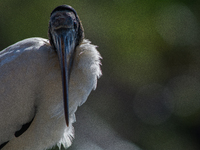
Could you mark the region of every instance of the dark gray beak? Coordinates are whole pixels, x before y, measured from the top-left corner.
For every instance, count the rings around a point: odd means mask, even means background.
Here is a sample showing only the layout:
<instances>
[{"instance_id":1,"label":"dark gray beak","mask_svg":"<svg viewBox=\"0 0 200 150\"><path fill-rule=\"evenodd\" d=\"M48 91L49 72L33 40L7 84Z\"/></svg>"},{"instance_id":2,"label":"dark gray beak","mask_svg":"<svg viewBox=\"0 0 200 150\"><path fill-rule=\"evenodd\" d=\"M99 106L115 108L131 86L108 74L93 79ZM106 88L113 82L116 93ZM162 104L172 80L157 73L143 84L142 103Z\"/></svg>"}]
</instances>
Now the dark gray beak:
<instances>
[{"instance_id":1,"label":"dark gray beak","mask_svg":"<svg viewBox=\"0 0 200 150\"><path fill-rule=\"evenodd\" d=\"M49 27L49 39L51 46L55 49L56 49L59 59L61 69L62 79L63 94L64 106L65 118L67 126L69 126L69 96L69 83L70 75L72 68L75 50L76 46L80 43L81 43L84 37L84 33L82 25L76 12L71 6L66 5L62 5L57 7L52 11L50 18Z\"/></svg>"},{"instance_id":2,"label":"dark gray beak","mask_svg":"<svg viewBox=\"0 0 200 150\"><path fill-rule=\"evenodd\" d=\"M55 43L55 47L56 47L59 58L61 70L62 77L62 81L63 93L64 106L65 118L67 126L69 125L69 105L68 107L69 99L69 84L70 74L73 62L73 57L76 41L75 37L75 33L74 29L62 28L64 29L60 28L62 29L58 29L57 34L54 36L53 36Z\"/></svg>"}]
</instances>

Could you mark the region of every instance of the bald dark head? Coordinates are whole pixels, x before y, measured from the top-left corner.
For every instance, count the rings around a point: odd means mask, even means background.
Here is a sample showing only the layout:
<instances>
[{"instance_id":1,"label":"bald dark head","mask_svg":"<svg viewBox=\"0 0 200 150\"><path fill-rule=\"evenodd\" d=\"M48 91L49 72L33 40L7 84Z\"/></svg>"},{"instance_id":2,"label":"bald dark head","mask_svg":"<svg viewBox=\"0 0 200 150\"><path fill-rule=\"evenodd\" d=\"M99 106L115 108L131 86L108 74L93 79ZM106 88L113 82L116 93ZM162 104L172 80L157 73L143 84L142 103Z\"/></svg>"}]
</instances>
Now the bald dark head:
<instances>
[{"instance_id":1,"label":"bald dark head","mask_svg":"<svg viewBox=\"0 0 200 150\"><path fill-rule=\"evenodd\" d=\"M61 5L57 7L51 12L49 24L49 29L48 33L50 44L51 44L53 48L55 48L55 44L52 38L53 30L55 29L53 25L55 25L55 21L53 17L51 16L55 16L56 13L62 12L66 12L70 13L70 12L74 14L75 18L72 17L72 15L65 18L66 20L66 22L72 20L73 20L73 23L75 27L74 27L76 30L77 35L76 42L76 46L80 44L82 41L84 37L84 30L81 22L78 15L77 16L77 11L76 13L75 9L68 5ZM61 22L61 20L59 25L62 26Z\"/></svg>"}]
</instances>

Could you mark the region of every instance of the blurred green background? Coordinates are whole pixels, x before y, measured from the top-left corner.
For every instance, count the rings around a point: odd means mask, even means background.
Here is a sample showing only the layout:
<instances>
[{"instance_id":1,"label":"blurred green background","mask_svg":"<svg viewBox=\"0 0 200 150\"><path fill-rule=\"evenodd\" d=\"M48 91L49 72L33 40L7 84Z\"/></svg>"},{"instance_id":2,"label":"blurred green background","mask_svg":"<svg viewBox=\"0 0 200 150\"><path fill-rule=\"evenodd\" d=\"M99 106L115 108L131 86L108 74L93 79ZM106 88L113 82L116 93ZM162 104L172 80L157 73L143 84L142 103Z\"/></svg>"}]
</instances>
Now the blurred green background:
<instances>
[{"instance_id":1,"label":"blurred green background","mask_svg":"<svg viewBox=\"0 0 200 150\"><path fill-rule=\"evenodd\" d=\"M75 140L69 150L137 150L141 149L146 150L200 150L200 0L88 0L36 0L32 1L28 0L0 0L0 48L1 50L16 42L29 37L40 37L47 38L48 22L51 11L57 6L63 4L67 4L74 7L82 21L86 37L91 40L93 44L98 45L98 49L103 57L102 65L103 76L99 79L97 90L91 93L86 103L78 109L76 115L78 120L75 124Z\"/></svg>"}]
</instances>

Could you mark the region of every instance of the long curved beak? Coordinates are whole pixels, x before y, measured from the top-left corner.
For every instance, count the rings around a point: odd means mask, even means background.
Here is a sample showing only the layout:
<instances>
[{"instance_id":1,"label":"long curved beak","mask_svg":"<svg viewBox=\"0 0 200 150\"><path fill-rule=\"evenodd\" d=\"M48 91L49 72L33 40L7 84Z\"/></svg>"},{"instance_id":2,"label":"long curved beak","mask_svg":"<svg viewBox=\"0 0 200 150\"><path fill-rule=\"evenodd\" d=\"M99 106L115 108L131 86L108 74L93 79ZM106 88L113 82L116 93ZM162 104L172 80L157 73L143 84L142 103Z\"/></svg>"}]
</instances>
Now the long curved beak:
<instances>
[{"instance_id":1,"label":"long curved beak","mask_svg":"<svg viewBox=\"0 0 200 150\"><path fill-rule=\"evenodd\" d=\"M71 70L73 62L73 57L75 46L75 31L72 29L58 29L62 31L57 32L57 35L54 40L56 41L56 47L59 58L60 64L61 69L62 79L63 95L64 107L65 118L67 126L69 126L69 88L69 82Z\"/></svg>"}]
</instances>

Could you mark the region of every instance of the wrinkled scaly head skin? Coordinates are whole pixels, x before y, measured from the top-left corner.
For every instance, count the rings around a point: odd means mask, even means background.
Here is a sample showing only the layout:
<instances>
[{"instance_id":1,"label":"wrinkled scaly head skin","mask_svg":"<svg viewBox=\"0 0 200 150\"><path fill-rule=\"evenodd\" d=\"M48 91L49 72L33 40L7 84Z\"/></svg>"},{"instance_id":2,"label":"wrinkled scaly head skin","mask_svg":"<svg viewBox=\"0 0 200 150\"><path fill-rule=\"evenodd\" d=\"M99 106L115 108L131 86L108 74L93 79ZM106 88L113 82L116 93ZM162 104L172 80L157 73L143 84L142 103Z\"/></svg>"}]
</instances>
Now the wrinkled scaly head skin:
<instances>
[{"instance_id":1,"label":"wrinkled scaly head skin","mask_svg":"<svg viewBox=\"0 0 200 150\"><path fill-rule=\"evenodd\" d=\"M67 12L72 14L73 13L75 17L76 18L71 18L74 23L74 25L77 31L77 35L76 46L80 44L82 41L84 37L84 30L81 22L78 15L77 14L75 10L75 9L68 5L62 5L57 7L51 12L49 24L49 28L48 35L50 43L54 49L55 47L55 46L52 36L52 31L51 31L53 27L52 28L53 23L56 24L55 16L54 19L52 16L55 12L64 11L67 13ZM66 23L67 21L67 20L70 21L66 18ZM60 22L60 25L62 25L61 23L63 22ZM71 16L68 13L69 17ZM59 24L58 20L57 23L58 24Z\"/></svg>"},{"instance_id":2,"label":"wrinkled scaly head skin","mask_svg":"<svg viewBox=\"0 0 200 150\"><path fill-rule=\"evenodd\" d=\"M48 36L49 34L49 40L51 45L56 51L57 52L60 64L62 77L63 94L64 106L65 118L67 126L69 125L69 118L68 97L68 90L70 75L72 68L75 50L76 46L78 46L82 41L84 37L84 33L82 25L76 12L71 6L66 5L63 5L56 7L52 12L50 16L49 27L49 31Z\"/></svg>"}]
</instances>

